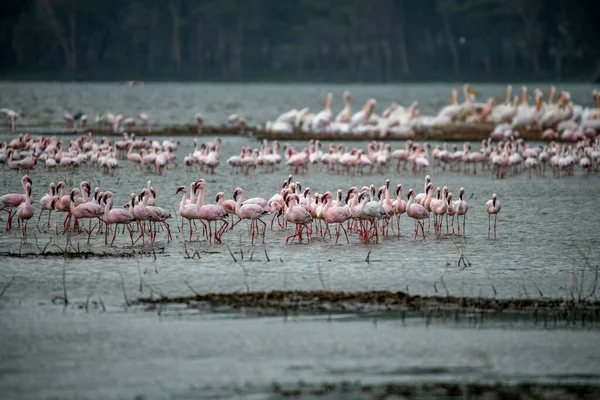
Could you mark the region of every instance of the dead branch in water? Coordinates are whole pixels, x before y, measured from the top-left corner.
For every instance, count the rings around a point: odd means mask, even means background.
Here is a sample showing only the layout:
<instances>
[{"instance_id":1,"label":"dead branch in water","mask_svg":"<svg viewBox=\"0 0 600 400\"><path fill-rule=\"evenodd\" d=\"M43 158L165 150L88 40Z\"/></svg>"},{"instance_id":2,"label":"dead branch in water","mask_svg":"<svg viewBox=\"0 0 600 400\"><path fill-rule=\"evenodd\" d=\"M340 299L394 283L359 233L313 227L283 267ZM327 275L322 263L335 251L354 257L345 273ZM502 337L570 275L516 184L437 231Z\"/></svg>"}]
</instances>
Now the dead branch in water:
<instances>
[{"instance_id":1,"label":"dead branch in water","mask_svg":"<svg viewBox=\"0 0 600 400\"><path fill-rule=\"evenodd\" d=\"M62 304L64 304L64 306L67 306L69 302L68 300L66 282L66 259L63 265L62 279L63 291L63 296L56 296L52 299L52 303L57 304L58 301L62 301Z\"/></svg>"},{"instance_id":2,"label":"dead branch in water","mask_svg":"<svg viewBox=\"0 0 600 400\"><path fill-rule=\"evenodd\" d=\"M226 245L229 252L233 260L233 261L237 263L237 260L230 248L229 245Z\"/></svg>"},{"instance_id":3,"label":"dead branch in water","mask_svg":"<svg viewBox=\"0 0 600 400\"><path fill-rule=\"evenodd\" d=\"M186 286L190 289L190 291L195 294L194 295L198 296L199 294L188 282L187 278L184 282Z\"/></svg>"},{"instance_id":4,"label":"dead branch in water","mask_svg":"<svg viewBox=\"0 0 600 400\"><path fill-rule=\"evenodd\" d=\"M11 286L15 279L16 275L14 272L13 274L10 281L5 285L4 286L0 292L0 298L3 297L3 296L8 288Z\"/></svg>"},{"instance_id":5,"label":"dead branch in water","mask_svg":"<svg viewBox=\"0 0 600 400\"><path fill-rule=\"evenodd\" d=\"M124 279L121 271L119 269L119 273L122 291L126 306L129 307L130 305L130 303L127 297Z\"/></svg>"}]
</instances>

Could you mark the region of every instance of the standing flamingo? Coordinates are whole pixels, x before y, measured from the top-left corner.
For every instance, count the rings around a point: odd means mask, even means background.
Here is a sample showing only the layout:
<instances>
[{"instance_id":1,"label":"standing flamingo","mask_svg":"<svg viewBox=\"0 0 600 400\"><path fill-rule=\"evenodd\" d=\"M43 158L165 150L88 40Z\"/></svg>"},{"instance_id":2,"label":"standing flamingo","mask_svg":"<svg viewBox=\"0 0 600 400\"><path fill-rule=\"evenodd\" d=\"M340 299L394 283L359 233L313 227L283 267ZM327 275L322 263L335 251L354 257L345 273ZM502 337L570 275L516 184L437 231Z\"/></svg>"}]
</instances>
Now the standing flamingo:
<instances>
[{"instance_id":1,"label":"standing flamingo","mask_svg":"<svg viewBox=\"0 0 600 400\"><path fill-rule=\"evenodd\" d=\"M38 223L37 221L38 227L42 215L44 210L48 211L48 219L47 223L48 229L50 226L50 220L51 214L54 209L55 204L58 200L58 196L56 196L55 185L53 181L50 185L50 193L43 196L39 201L40 205L40 213L38 217Z\"/></svg>"},{"instance_id":2,"label":"standing flamingo","mask_svg":"<svg viewBox=\"0 0 600 400\"><path fill-rule=\"evenodd\" d=\"M348 208L340 206L332 206L332 196L331 192L327 191L324 195L325 203L322 213L327 226L325 232L329 232L329 223L336 223L336 245L339 239L340 233L340 227L344 231L348 244L350 243L348 237L347 231L343 224L352 217L352 215Z\"/></svg>"},{"instance_id":3,"label":"standing flamingo","mask_svg":"<svg viewBox=\"0 0 600 400\"><path fill-rule=\"evenodd\" d=\"M448 187L444 186L442 190L441 189L442 195L439 199L440 187L437 188L438 198L431 200L430 204L430 208L434 215L434 231L440 233L441 233L441 229L443 217L446 212L448 207L447 200Z\"/></svg>"},{"instance_id":4,"label":"standing flamingo","mask_svg":"<svg viewBox=\"0 0 600 400\"><path fill-rule=\"evenodd\" d=\"M21 180L24 194L14 193L7 194L0 197L0 210L4 211L8 211L8 218L6 228L7 232L11 228L12 224L12 212L13 208L17 207L21 204L25 202L27 197L27 189L26 184L28 183L32 186L32 181L29 175L24 175Z\"/></svg>"},{"instance_id":5,"label":"standing flamingo","mask_svg":"<svg viewBox=\"0 0 600 400\"><path fill-rule=\"evenodd\" d=\"M392 206L397 217L397 222L398 236L400 236L400 219L402 214L406 212L406 206L407 202L402 199L402 188L403 188L402 184L398 184L397 187L396 191L397 199L393 201Z\"/></svg>"},{"instance_id":6,"label":"standing flamingo","mask_svg":"<svg viewBox=\"0 0 600 400\"><path fill-rule=\"evenodd\" d=\"M27 235L26 229L28 220L32 218L34 214L34 209L32 203L32 190L31 192L32 185L28 182L25 187L26 191L26 197L25 202L19 205L16 211L17 220L20 227L22 223L22 227L23 237L26 237Z\"/></svg>"},{"instance_id":7,"label":"standing flamingo","mask_svg":"<svg viewBox=\"0 0 600 400\"><path fill-rule=\"evenodd\" d=\"M212 233L211 222L215 222L215 226L214 241L221 243L221 233L227 228L228 224L226 220L227 216L227 212L219 204L205 204L204 201L206 182L203 178L197 182L197 186L200 190L196 207L196 212L199 218L208 221L208 232L209 242L211 242L213 237ZM223 223L217 231L217 221L222 221Z\"/></svg>"},{"instance_id":8,"label":"standing flamingo","mask_svg":"<svg viewBox=\"0 0 600 400\"><path fill-rule=\"evenodd\" d=\"M196 211L197 207L197 204L189 204L186 196L187 190L185 186L181 186L176 190L176 194L182 192L183 196L179 206L179 213L182 219L182 232L183 230L183 219L187 219L190 226L190 231L189 240L193 239L192 238L193 232L192 221L198 219L198 215ZM196 189L196 184L195 181L192 185L192 194Z\"/></svg>"},{"instance_id":9,"label":"standing flamingo","mask_svg":"<svg viewBox=\"0 0 600 400\"><path fill-rule=\"evenodd\" d=\"M113 195L111 191L103 193L103 198L105 203L104 218L106 224L105 235L105 244L108 244L107 239L110 225L116 225L114 234L111 243L111 247L115 240L119 224L126 225L130 231L130 235L133 245L132 230L130 223L136 219L133 216L130 211L123 208L112 208L113 202Z\"/></svg>"},{"instance_id":10,"label":"standing flamingo","mask_svg":"<svg viewBox=\"0 0 600 400\"><path fill-rule=\"evenodd\" d=\"M252 238L252 244L254 244L255 230L259 232L257 222L260 221L264 226L262 235L263 237L263 244L266 230L266 223L260 218L264 215L268 213L261 205L253 203L242 203L243 195L243 189L237 187L233 194L233 198L236 203L236 214L240 220L246 219L250 221L250 230Z\"/></svg>"},{"instance_id":11,"label":"standing flamingo","mask_svg":"<svg viewBox=\"0 0 600 400\"><path fill-rule=\"evenodd\" d=\"M287 207L285 211L285 216L288 221L296 225L295 232L286 238L286 244L290 239L294 240L298 236L300 243L302 240L302 232L305 228L307 232L307 241L310 242L310 237L311 231L309 226L312 222L312 216L305 206L299 204L299 199L297 195L293 194L294 195L286 195L285 199Z\"/></svg>"},{"instance_id":12,"label":"standing flamingo","mask_svg":"<svg viewBox=\"0 0 600 400\"><path fill-rule=\"evenodd\" d=\"M492 199L488 200L485 204L485 208L488 214L488 240L490 236L491 215L495 215L494 226L494 238L496 238L496 225L497 215L501 209L501 205L499 201L495 192L492 196Z\"/></svg>"},{"instance_id":13,"label":"standing flamingo","mask_svg":"<svg viewBox=\"0 0 600 400\"><path fill-rule=\"evenodd\" d=\"M416 203L413 203L414 199L414 190L410 189L408 193L408 200L406 208L406 212L409 217L415 219L415 240L418 235L418 228L417 224L421 226L423 237L425 240L424 231L424 223L419 221L429 217L429 214L424 206Z\"/></svg>"},{"instance_id":14,"label":"standing flamingo","mask_svg":"<svg viewBox=\"0 0 600 400\"><path fill-rule=\"evenodd\" d=\"M149 133L151 132L151 128L148 114L144 113L140 113L142 114L139 114L139 118L142 122L142 126L144 127L146 132Z\"/></svg>"},{"instance_id":15,"label":"standing flamingo","mask_svg":"<svg viewBox=\"0 0 600 400\"><path fill-rule=\"evenodd\" d=\"M460 236L460 221L459 219L462 214L463 217L463 236L467 235L466 234L465 222L466 220L466 214L468 210L468 205L464 198L464 193L465 189L461 186L459 196L459 200L454 202L454 207L456 212L457 218L458 231Z\"/></svg>"}]
</instances>

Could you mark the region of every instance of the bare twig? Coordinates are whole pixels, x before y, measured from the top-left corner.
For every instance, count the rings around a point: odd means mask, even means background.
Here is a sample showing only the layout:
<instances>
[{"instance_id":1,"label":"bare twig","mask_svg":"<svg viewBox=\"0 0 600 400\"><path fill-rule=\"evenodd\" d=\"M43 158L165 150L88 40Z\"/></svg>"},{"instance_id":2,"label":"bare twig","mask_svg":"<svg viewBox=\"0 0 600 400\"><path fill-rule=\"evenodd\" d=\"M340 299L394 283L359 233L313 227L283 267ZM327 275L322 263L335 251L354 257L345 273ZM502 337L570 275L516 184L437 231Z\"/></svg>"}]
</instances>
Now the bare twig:
<instances>
[{"instance_id":1,"label":"bare twig","mask_svg":"<svg viewBox=\"0 0 600 400\"><path fill-rule=\"evenodd\" d=\"M441 276L440 279L440 281L444 287L446 294L446 296L450 296L450 294L446 284L443 278L443 276Z\"/></svg>"},{"instance_id":2,"label":"bare twig","mask_svg":"<svg viewBox=\"0 0 600 400\"><path fill-rule=\"evenodd\" d=\"M90 298L92 295L92 293L91 293L86 297L86 301L84 307L86 312L89 312L89 302Z\"/></svg>"},{"instance_id":3,"label":"bare twig","mask_svg":"<svg viewBox=\"0 0 600 400\"><path fill-rule=\"evenodd\" d=\"M139 260L137 266L138 267L139 285L139 293L142 293L143 291L143 282L141 274L141 268L140 270Z\"/></svg>"},{"instance_id":4,"label":"bare twig","mask_svg":"<svg viewBox=\"0 0 600 400\"><path fill-rule=\"evenodd\" d=\"M120 270L119 271L119 272L121 284L123 295L125 302L126 306L129 307L130 305L130 303L127 297L125 285L124 279L122 274Z\"/></svg>"},{"instance_id":5,"label":"bare twig","mask_svg":"<svg viewBox=\"0 0 600 400\"><path fill-rule=\"evenodd\" d=\"M529 296L526 288L524 284L523 283L522 288L527 299L528 297L529 299Z\"/></svg>"},{"instance_id":6,"label":"bare twig","mask_svg":"<svg viewBox=\"0 0 600 400\"><path fill-rule=\"evenodd\" d=\"M244 267L242 263L239 264L243 272L244 278L244 279L243 283L246 290L248 294L250 292L248 278L248 272L247 268Z\"/></svg>"},{"instance_id":7,"label":"bare twig","mask_svg":"<svg viewBox=\"0 0 600 400\"><path fill-rule=\"evenodd\" d=\"M237 264L237 260L230 248L228 244L227 247L227 248L231 256L235 263L236 262Z\"/></svg>"},{"instance_id":8,"label":"bare twig","mask_svg":"<svg viewBox=\"0 0 600 400\"><path fill-rule=\"evenodd\" d=\"M66 261L63 265L62 281L63 285L63 296L65 305L68 304L68 300L66 282Z\"/></svg>"},{"instance_id":9,"label":"bare twig","mask_svg":"<svg viewBox=\"0 0 600 400\"><path fill-rule=\"evenodd\" d=\"M195 294L193 295L199 296L200 294L188 283L187 278L184 282L186 286L190 289L190 291Z\"/></svg>"},{"instance_id":10,"label":"bare twig","mask_svg":"<svg viewBox=\"0 0 600 400\"><path fill-rule=\"evenodd\" d=\"M264 247L264 252L267 262L270 262L270 259L268 255L266 245Z\"/></svg>"},{"instance_id":11,"label":"bare twig","mask_svg":"<svg viewBox=\"0 0 600 400\"><path fill-rule=\"evenodd\" d=\"M242 261L244 258L244 254L242 246L242 239L240 234L239 240L240 238L239 243L241 258Z\"/></svg>"},{"instance_id":12,"label":"bare twig","mask_svg":"<svg viewBox=\"0 0 600 400\"><path fill-rule=\"evenodd\" d=\"M187 257L188 259L191 258L188 252L187 247L186 241L184 239L184 251L186 255L186 259Z\"/></svg>"},{"instance_id":13,"label":"bare twig","mask_svg":"<svg viewBox=\"0 0 600 400\"><path fill-rule=\"evenodd\" d=\"M324 290L329 290L327 286L324 281L322 274L321 262L319 261L317 264L317 266L318 278L323 289Z\"/></svg>"},{"instance_id":14,"label":"bare twig","mask_svg":"<svg viewBox=\"0 0 600 400\"><path fill-rule=\"evenodd\" d=\"M10 281L5 285L4 286L0 292L0 298L3 297L3 296L7 289L11 286L14 281L16 276L14 272L13 274Z\"/></svg>"},{"instance_id":15,"label":"bare twig","mask_svg":"<svg viewBox=\"0 0 600 400\"><path fill-rule=\"evenodd\" d=\"M372 249L370 247L366 258L365 261L366 262L369 264L370 264L370 257Z\"/></svg>"},{"instance_id":16,"label":"bare twig","mask_svg":"<svg viewBox=\"0 0 600 400\"><path fill-rule=\"evenodd\" d=\"M591 292L582 300L586 300L590 297L594 297L595 299L596 295L595 294L597 289L599 272L599 265L597 264L595 268L595 274L593 284L591 290Z\"/></svg>"}]
</instances>

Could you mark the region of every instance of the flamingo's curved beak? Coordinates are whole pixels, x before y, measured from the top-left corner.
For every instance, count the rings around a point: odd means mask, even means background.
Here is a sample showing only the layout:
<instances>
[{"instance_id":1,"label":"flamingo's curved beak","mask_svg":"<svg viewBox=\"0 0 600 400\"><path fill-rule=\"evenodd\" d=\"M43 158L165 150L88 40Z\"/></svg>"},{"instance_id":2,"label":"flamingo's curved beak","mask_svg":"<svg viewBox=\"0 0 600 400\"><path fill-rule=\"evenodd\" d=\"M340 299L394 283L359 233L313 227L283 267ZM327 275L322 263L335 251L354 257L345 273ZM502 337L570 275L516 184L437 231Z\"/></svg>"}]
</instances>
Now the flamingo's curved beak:
<instances>
[{"instance_id":1,"label":"flamingo's curved beak","mask_svg":"<svg viewBox=\"0 0 600 400\"><path fill-rule=\"evenodd\" d=\"M27 174L24 178L26 182L31 183L29 184L33 184L32 180L31 179Z\"/></svg>"},{"instance_id":2,"label":"flamingo's curved beak","mask_svg":"<svg viewBox=\"0 0 600 400\"><path fill-rule=\"evenodd\" d=\"M186 189L185 188L184 186L183 186L181 186L177 188L176 193L177 194Z\"/></svg>"}]
</instances>

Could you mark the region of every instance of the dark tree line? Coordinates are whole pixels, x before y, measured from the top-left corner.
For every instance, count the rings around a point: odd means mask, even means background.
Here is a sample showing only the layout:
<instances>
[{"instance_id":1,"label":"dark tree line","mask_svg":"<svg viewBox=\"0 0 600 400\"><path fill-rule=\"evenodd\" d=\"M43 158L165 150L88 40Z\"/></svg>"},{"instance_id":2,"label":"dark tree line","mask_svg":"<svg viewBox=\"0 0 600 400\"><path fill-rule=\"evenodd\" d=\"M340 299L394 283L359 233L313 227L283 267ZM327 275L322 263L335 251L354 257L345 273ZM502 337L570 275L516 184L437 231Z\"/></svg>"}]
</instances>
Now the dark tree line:
<instances>
[{"instance_id":1,"label":"dark tree line","mask_svg":"<svg viewBox=\"0 0 600 400\"><path fill-rule=\"evenodd\" d=\"M352 81L375 82L429 80L600 80L600 31L597 20L600 15L600 0L300 0L4 0L0 17L0 76L16 78L121 80L136 79L252 81Z\"/></svg>"}]
</instances>

